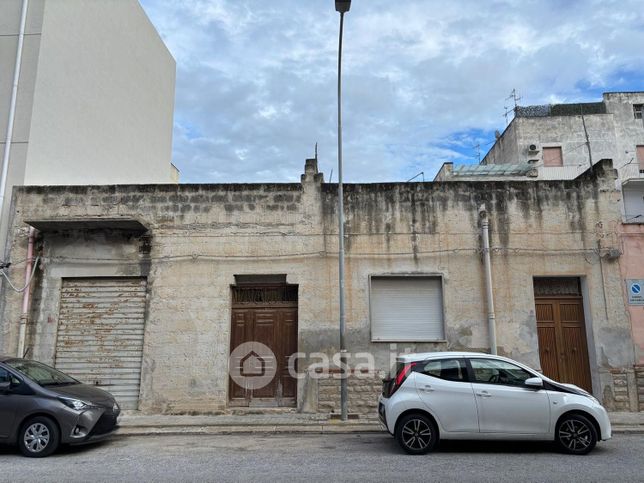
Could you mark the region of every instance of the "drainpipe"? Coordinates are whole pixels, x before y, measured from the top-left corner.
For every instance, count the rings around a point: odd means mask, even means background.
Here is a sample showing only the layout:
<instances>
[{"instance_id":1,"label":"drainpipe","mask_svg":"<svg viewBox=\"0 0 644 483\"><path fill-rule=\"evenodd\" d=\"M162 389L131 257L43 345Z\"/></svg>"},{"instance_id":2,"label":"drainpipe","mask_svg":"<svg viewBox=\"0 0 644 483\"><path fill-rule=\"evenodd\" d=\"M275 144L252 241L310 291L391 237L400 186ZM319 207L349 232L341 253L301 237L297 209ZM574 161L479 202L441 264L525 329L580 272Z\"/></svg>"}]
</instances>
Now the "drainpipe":
<instances>
[{"instance_id":1,"label":"drainpipe","mask_svg":"<svg viewBox=\"0 0 644 483\"><path fill-rule=\"evenodd\" d=\"M31 290L32 270L34 259L33 260L34 251L35 229L31 226L29 230L27 257L25 269L25 288L23 294L22 313L20 319L19 340L17 357L22 358L25 354L26 330L29 318L31 298Z\"/></svg>"},{"instance_id":2,"label":"drainpipe","mask_svg":"<svg viewBox=\"0 0 644 483\"><path fill-rule=\"evenodd\" d=\"M479 209L479 214L481 221L484 266L485 270L485 280L486 296L488 313L487 317L488 323L489 342L491 354L497 355L496 333L495 312L494 306L493 287L491 267L490 249L489 238L489 222L485 205L481 205Z\"/></svg>"},{"instance_id":3,"label":"drainpipe","mask_svg":"<svg viewBox=\"0 0 644 483\"><path fill-rule=\"evenodd\" d=\"M6 139L2 164L2 174L0 180L0 220L3 212L4 201L8 176L9 160L11 149L17 97L24 39L28 6L28 0L23 0L22 7L18 43L15 62L13 83L7 127L5 141Z\"/></svg>"}]
</instances>

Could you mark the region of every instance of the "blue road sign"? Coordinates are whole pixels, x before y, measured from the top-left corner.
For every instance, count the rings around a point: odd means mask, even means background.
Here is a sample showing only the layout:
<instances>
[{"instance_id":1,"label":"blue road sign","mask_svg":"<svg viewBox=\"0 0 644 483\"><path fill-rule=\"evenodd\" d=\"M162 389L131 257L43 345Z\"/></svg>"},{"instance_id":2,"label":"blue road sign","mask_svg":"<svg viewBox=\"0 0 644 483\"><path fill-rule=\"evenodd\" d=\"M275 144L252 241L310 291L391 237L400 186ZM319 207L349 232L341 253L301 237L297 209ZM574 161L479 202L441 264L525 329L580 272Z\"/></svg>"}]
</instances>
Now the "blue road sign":
<instances>
[{"instance_id":1,"label":"blue road sign","mask_svg":"<svg viewBox=\"0 0 644 483\"><path fill-rule=\"evenodd\" d=\"M627 284L628 302L629 305L640 305L644 306L644 294L642 290L644 286L644 279L632 279L630 280L626 280Z\"/></svg>"}]
</instances>

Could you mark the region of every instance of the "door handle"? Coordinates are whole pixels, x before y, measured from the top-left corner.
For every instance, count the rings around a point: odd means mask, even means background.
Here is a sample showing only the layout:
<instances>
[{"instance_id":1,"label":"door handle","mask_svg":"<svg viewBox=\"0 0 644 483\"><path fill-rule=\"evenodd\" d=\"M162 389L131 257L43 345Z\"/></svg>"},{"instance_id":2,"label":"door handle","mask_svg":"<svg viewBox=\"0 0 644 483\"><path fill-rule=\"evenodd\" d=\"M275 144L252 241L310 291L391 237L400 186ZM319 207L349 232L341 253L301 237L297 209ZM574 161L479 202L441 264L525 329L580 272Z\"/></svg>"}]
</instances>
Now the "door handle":
<instances>
[{"instance_id":1,"label":"door handle","mask_svg":"<svg viewBox=\"0 0 644 483\"><path fill-rule=\"evenodd\" d=\"M487 398L491 397L491 394L489 392L485 391L483 391L476 393L476 394L481 397Z\"/></svg>"},{"instance_id":2,"label":"door handle","mask_svg":"<svg viewBox=\"0 0 644 483\"><path fill-rule=\"evenodd\" d=\"M434 388L430 385L425 385L423 388L424 391L427 392L433 392L434 390Z\"/></svg>"}]
</instances>

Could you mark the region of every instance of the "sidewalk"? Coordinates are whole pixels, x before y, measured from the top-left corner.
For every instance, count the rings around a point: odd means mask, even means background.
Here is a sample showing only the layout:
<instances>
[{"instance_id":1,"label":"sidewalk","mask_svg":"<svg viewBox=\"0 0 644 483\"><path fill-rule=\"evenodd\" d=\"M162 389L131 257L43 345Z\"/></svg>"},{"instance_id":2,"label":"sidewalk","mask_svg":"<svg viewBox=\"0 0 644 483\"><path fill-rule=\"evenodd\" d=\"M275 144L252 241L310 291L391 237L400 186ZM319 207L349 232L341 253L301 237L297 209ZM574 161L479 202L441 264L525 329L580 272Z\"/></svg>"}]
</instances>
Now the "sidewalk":
<instances>
[{"instance_id":1,"label":"sidewalk","mask_svg":"<svg viewBox=\"0 0 644 483\"><path fill-rule=\"evenodd\" d=\"M640 411L641 412L611 412L609 415L611 421L613 433L637 433L644 434L644 412Z\"/></svg>"},{"instance_id":2,"label":"sidewalk","mask_svg":"<svg viewBox=\"0 0 644 483\"><path fill-rule=\"evenodd\" d=\"M249 412L245 414L234 411L226 414L204 416L164 415L140 415L135 412L126 412L121 416L118 434L123 436L165 434L223 434L242 433L263 434L286 433L350 433L381 432L385 430L376 417L362 417L343 422L326 414L308 414L292 412ZM616 412L610 414L614 433L644 434L644 412L634 413Z\"/></svg>"}]
</instances>

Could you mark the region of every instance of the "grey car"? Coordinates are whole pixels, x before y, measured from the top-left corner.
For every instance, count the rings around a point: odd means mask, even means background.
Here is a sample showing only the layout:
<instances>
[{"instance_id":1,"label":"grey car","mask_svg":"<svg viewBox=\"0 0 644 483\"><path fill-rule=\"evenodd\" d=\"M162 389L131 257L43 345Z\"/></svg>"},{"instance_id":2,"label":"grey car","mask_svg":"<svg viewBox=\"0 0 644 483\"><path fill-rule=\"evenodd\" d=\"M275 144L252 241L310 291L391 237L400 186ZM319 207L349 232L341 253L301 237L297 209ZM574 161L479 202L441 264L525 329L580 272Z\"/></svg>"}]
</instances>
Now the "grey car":
<instances>
[{"instance_id":1,"label":"grey car","mask_svg":"<svg viewBox=\"0 0 644 483\"><path fill-rule=\"evenodd\" d=\"M60 444L79 444L103 439L108 436L116 429L120 408L111 394L97 387L86 385L71 377L42 363L30 360L0 356L0 443L16 444L24 455L30 457L44 457L54 452Z\"/></svg>"}]
</instances>

